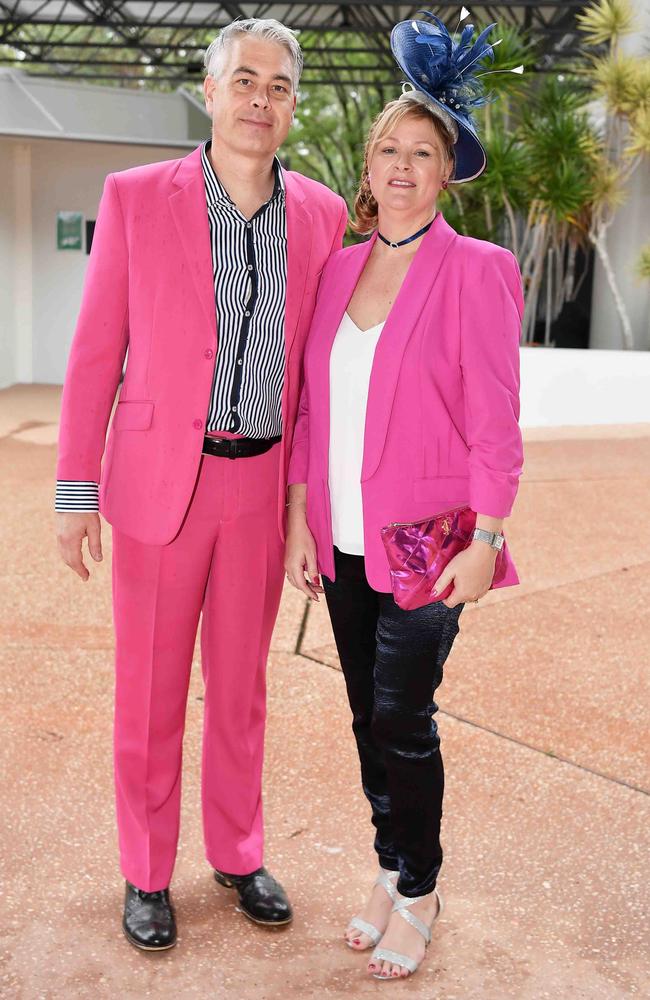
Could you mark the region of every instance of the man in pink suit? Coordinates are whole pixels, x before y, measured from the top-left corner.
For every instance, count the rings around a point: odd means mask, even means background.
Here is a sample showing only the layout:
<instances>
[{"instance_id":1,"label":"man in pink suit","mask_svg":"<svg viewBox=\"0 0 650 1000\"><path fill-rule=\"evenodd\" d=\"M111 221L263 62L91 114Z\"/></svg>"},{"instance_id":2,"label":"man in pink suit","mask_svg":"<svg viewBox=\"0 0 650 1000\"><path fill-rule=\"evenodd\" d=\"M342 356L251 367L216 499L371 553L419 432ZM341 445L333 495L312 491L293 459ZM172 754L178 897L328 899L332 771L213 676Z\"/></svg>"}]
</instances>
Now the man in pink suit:
<instances>
[{"instance_id":1,"label":"man in pink suit","mask_svg":"<svg viewBox=\"0 0 650 1000\"><path fill-rule=\"evenodd\" d=\"M182 737L192 653L201 614L201 653L205 692L202 768L202 801L206 855L220 884L236 888L243 911L256 922L278 925L291 921L292 911L281 885L264 869L261 782L265 712L265 665L282 589L286 477L300 389L302 352L314 307L320 272L331 253L339 248L348 217L345 202L322 185L282 168L275 155L291 125L303 57L293 34L276 21L250 19L226 27L206 52L205 102L212 119L212 139L182 159L147 165L108 176L100 206L78 322L70 353L62 401L57 478L58 543L65 562L86 581L89 575L81 554L84 536L92 559L102 559L99 510L113 527L113 598L116 639L115 778L121 866L126 882L123 930L131 943L148 951L172 947L177 937L169 890L179 830ZM128 359L107 442L105 435L128 348Z\"/></svg>"}]
</instances>

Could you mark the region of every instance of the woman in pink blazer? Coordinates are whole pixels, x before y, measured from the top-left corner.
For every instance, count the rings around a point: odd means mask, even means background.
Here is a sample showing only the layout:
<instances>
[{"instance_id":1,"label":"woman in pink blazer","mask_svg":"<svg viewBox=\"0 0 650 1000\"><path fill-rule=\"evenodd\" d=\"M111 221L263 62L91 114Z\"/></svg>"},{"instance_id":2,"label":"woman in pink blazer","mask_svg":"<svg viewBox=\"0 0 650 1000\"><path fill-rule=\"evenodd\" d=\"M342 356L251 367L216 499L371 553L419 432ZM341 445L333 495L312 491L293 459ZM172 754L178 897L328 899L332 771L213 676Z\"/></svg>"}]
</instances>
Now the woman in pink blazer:
<instances>
[{"instance_id":1,"label":"woman in pink blazer","mask_svg":"<svg viewBox=\"0 0 650 1000\"><path fill-rule=\"evenodd\" d=\"M401 978L417 970L443 902L435 886L443 857L439 838L444 779L433 696L455 636L464 602L478 600L491 587L503 521L511 511L523 462L519 426L519 338L523 306L520 275L514 255L497 245L456 234L436 208L437 195L451 181L471 180L485 169L485 155L460 97L432 86L432 93L415 90L388 104L371 127L355 211L357 232L373 234L367 242L336 252L325 265L305 354L305 379L289 470L288 532L285 566L289 580L315 601L324 589L351 706L364 791L371 805L380 873L364 909L344 933L348 946L361 951L381 941L367 968L378 978ZM435 585L439 594L453 582L450 597L413 611L402 611L394 601L380 527L395 521L416 521L465 503L477 513L478 537L450 562ZM412 36L431 27L428 22L405 22L393 29L393 49L405 73L418 84L417 60L424 58ZM505 549L506 571L498 586L518 583L515 567Z\"/></svg>"}]
</instances>

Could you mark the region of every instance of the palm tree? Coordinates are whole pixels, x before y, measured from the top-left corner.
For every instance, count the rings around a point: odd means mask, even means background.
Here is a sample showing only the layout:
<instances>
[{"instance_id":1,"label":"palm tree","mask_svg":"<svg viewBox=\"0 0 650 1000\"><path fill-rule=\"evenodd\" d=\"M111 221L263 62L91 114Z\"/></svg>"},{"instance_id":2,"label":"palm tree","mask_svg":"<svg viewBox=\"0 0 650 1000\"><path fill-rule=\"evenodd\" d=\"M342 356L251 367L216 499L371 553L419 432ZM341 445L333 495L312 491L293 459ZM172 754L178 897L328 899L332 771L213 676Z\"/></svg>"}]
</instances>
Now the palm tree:
<instances>
[{"instance_id":1,"label":"palm tree","mask_svg":"<svg viewBox=\"0 0 650 1000\"><path fill-rule=\"evenodd\" d=\"M588 236L603 266L620 320L624 347L634 349L633 335L628 313L618 287L607 249L607 230L611 226L617 209L626 198L625 188L644 157L650 154L650 62L648 58L624 54L620 47L620 38L634 30L634 16L629 0L598 0L583 11L577 18L580 29L584 32L586 45L606 47L605 54L592 57L586 75L595 96L603 103L605 112L604 124L599 135Z\"/></svg>"},{"instance_id":2,"label":"palm tree","mask_svg":"<svg viewBox=\"0 0 650 1000\"><path fill-rule=\"evenodd\" d=\"M537 54L523 33L511 28L500 32L504 42L495 48L494 76L490 77L490 88L501 99L482 108L481 135L487 152L489 169L472 184L448 188L446 214L457 230L509 246L519 260L525 292L526 307L522 333L523 342L532 342L540 294L545 283L547 336L550 341L550 323L558 315L566 300L575 297L585 274L576 277L577 250L588 243L583 224L592 195L590 179L593 175L596 140L584 106L590 94L579 78L556 76L539 83L539 77L511 75L514 65L533 66Z\"/></svg>"},{"instance_id":3,"label":"palm tree","mask_svg":"<svg viewBox=\"0 0 650 1000\"><path fill-rule=\"evenodd\" d=\"M301 88L293 127L283 149L293 168L301 171L331 187L345 198L350 207L353 203L362 169L365 140L370 124L389 97L396 96L397 86L387 88L382 81L382 75L372 68L377 62L376 55L359 52L356 56L357 65L368 79L375 79L377 84L359 89L341 82ZM339 69L346 66L346 57L338 52L327 52L327 45L336 43L336 33L319 38L319 59L326 65ZM301 42L306 45L310 40L309 32L301 34ZM356 42L360 49L365 39L360 35ZM355 41L354 36L349 39L350 45Z\"/></svg>"},{"instance_id":4,"label":"palm tree","mask_svg":"<svg viewBox=\"0 0 650 1000\"><path fill-rule=\"evenodd\" d=\"M519 134L528 158L526 202L529 206L519 254L522 276L527 290L522 339L526 342L532 341L543 280L546 286L546 343L550 343L550 323L557 317L565 302L575 297L584 274L577 281L575 271L578 248L585 245L584 221L593 195L592 185L596 148L595 136L584 107L588 95L576 77L551 77L544 81L533 98L523 109Z\"/></svg>"}]
</instances>

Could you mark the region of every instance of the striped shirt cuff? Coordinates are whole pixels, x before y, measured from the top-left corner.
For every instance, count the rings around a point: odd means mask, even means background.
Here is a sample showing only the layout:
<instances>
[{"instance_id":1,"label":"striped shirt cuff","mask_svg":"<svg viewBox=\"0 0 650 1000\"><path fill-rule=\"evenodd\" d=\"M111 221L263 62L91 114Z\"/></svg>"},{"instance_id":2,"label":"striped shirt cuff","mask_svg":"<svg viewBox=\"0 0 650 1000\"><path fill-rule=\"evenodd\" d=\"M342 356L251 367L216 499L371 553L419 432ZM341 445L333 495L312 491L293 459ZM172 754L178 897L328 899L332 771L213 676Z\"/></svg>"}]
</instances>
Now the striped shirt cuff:
<instances>
[{"instance_id":1,"label":"striped shirt cuff","mask_svg":"<svg viewBox=\"0 0 650 1000\"><path fill-rule=\"evenodd\" d=\"M55 511L62 512L99 512L99 484L89 481L56 481Z\"/></svg>"}]
</instances>

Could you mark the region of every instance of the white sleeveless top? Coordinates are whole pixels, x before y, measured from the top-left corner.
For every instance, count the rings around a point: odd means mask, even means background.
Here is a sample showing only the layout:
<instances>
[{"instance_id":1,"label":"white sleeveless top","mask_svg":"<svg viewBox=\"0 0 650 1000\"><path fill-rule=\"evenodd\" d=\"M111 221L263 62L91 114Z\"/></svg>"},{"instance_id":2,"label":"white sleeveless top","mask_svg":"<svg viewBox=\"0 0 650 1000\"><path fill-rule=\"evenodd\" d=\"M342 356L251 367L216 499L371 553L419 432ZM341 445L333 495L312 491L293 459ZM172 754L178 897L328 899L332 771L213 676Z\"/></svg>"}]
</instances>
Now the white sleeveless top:
<instances>
[{"instance_id":1,"label":"white sleeveless top","mask_svg":"<svg viewBox=\"0 0 650 1000\"><path fill-rule=\"evenodd\" d=\"M374 354L384 322L363 332L345 312L337 332L330 356L330 418L329 485L331 502L333 543L342 552L358 555L364 555L362 499L360 481L362 465L368 389Z\"/></svg>"}]
</instances>

